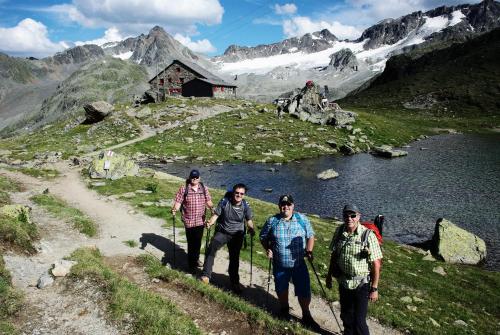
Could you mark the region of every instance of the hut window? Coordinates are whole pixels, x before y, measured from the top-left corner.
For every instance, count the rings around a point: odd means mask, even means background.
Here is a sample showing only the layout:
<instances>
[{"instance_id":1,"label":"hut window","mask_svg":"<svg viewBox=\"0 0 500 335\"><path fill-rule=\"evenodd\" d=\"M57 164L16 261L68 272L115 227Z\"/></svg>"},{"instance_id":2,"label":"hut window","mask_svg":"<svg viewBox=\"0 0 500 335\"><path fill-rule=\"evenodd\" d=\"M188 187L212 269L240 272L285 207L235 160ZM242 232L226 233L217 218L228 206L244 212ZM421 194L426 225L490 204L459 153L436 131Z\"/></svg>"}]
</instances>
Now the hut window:
<instances>
[{"instance_id":1,"label":"hut window","mask_svg":"<svg viewBox=\"0 0 500 335\"><path fill-rule=\"evenodd\" d=\"M176 70L178 72L180 72L180 67L177 67Z\"/></svg>"},{"instance_id":2,"label":"hut window","mask_svg":"<svg viewBox=\"0 0 500 335\"><path fill-rule=\"evenodd\" d=\"M224 87L221 87L221 91L224 92Z\"/></svg>"},{"instance_id":3,"label":"hut window","mask_svg":"<svg viewBox=\"0 0 500 335\"><path fill-rule=\"evenodd\" d=\"M184 78L181 77L180 79L179 77L179 81L181 84L184 83Z\"/></svg>"},{"instance_id":4,"label":"hut window","mask_svg":"<svg viewBox=\"0 0 500 335\"><path fill-rule=\"evenodd\" d=\"M162 79L164 78L160 79L160 86L163 86L164 84L164 79Z\"/></svg>"},{"instance_id":5,"label":"hut window","mask_svg":"<svg viewBox=\"0 0 500 335\"><path fill-rule=\"evenodd\" d=\"M168 77L168 82L171 83L172 83L172 78L170 77Z\"/></svg>"}]
</instances>

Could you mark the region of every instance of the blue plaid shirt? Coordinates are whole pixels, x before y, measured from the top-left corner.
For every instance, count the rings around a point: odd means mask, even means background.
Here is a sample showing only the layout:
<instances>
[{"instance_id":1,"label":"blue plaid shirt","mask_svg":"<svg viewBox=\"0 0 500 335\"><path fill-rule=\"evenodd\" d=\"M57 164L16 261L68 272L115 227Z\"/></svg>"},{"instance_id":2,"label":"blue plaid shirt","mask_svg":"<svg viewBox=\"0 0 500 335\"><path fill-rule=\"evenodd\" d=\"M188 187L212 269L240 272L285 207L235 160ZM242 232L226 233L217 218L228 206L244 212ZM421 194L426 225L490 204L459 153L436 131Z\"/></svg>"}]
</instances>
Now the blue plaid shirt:
<instances>
[{"instance_id":1,"label":"blue plaid shirt","mask_svg":"<svg viewBox=\"0 0 500 335\"><path fill-rule=\"evenodd\" d=\"M281 267L288 268L296 267L302 264L304 260L306 244L306 240L314 236L314 232L310 223L306 216L298 213L294 213L291 220L287 221L279 215L269 217L261 231L259 236L261 241L267 240L272 245L273 257L273 263ZM299 216L303 224L298 222Z\"/></svg>"}]
</instances>

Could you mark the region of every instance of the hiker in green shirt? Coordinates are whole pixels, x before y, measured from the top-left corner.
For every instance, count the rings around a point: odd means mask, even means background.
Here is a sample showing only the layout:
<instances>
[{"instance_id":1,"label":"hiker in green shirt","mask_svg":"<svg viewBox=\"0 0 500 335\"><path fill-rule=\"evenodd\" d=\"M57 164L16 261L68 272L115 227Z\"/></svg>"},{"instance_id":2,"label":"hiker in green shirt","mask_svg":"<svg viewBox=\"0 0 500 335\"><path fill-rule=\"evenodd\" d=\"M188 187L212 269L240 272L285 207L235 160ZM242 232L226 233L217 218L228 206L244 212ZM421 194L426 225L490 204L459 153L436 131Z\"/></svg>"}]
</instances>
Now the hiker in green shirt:
<instances>
[{"instance_id":1,"label":"hiker in green shirt","mask_svg":"<svg viewBox=\"0 0 500 335\"><path fill-rule=\"evenodd\" d=\"M366 319L368 306L368 300L374 302L378 300L378 288L382 253L375 234L360 224L360 212L356 205L345 205L343 212L343 224L335 231L330 248L332 252L329 269L326 280L327 288L332 288L332 277L336 277L339 283L339 288L341 311L341 316L344 326L344 334L348 335L352 334L369 335ZM366 230L368 238L363 239Z\"/></svg>"}]
</instances>

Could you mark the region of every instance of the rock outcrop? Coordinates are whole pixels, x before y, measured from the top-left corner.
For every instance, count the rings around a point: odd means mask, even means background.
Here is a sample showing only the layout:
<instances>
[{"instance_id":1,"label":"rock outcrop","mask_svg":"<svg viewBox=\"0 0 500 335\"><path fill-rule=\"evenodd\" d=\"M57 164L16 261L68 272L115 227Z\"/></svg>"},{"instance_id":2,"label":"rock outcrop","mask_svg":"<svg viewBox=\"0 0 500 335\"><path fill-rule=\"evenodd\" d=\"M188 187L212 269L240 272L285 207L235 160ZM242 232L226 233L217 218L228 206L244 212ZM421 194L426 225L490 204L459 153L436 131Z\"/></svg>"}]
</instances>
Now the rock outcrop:
<instances>
[{"instance_id":1,"label":"rock outcrop","mask_svg":"<svg viewBox=\"0 0 500 335\"><path fill-rule=\"evenodd\" d=\"M437 220L434 234L432 239L433 249L433 253L439 258L449 263L476 264L483 262L486 257L486 244L481 238L457 226L448 220L442 218Z\"/></svg>"},{"instance_id":2,"label":"rock outcrop","mask_svg":"<svg viewBox=\"0 0 500 335\"><path fill-rule=\"evenodd\" d=\"M101 121L105 118L110 115L113 110L113 106L105 101L98 101L88 104L84 105L85 114L86 118L84 123L89 124L97 123Z\"/></svg>"},{"instance_id":3,"label":"rock outcrop","mask_svg":"<svg viewBox=\"0 0 500 335\"><path fill-rule=\"evenodd\" d=\"M339 175L336 171L332 169L327 169L329 170L322 171L321 173L317 174L317 178L322 180L326 180L335 178L339 176Z\"/></svg>"},{"instance_id":4,"label":"rock outcrop","mask_svg":"<svg viewBox=\"0 0 500 335\"><path fill-rule=\"evenodd\" d=\"M93 160L89 169L89 174L91 178L98 179L109 179L114 180L122 178L126 176L134 176L139 173L139 169L138 165L131 160L124 156L111 151L107 151L109 152L99 154L99 157Z\"/></svg>"},{"instance_id":5,"label":"rock outcrop","mask_svg":"<svg viewBox=\"0 0 500 335\"><path fill-rule=\"evenodd\" d=\"M374 147L372 153L375 155L387 158L393 158L398 157L405 156L409 153L403 150L395 149L391 146L387 145L382 145L380 146Z\"/></svg>"},{"instance_id":6,"label":"rock outcrop","mask_svg":"<svg viewBox=\"0 0 500 335\"><path fill-rule=\"evenodd\" d=\"M283 106L283 110L291 115L296 117L303 121L306 121L322 125L328 124L342 127L355 122L355 113L322 105L322 97L320 94L320 88L309 80L303 89L297 94L291 98L290 102Z\"/></svg>"},{"instance_id":7,"label":"rock outcrop","mask_svg":"<svg viewBox=\"0 0 500 335\"><path fill-rule=\"evenodd\" d=\"M328 66L338 71L344 71L346 70L357 71L358 67L358 62L356 57L353 52L349 49L342 49L330 55L330 62Z\"/></svg>"}]
</instances>

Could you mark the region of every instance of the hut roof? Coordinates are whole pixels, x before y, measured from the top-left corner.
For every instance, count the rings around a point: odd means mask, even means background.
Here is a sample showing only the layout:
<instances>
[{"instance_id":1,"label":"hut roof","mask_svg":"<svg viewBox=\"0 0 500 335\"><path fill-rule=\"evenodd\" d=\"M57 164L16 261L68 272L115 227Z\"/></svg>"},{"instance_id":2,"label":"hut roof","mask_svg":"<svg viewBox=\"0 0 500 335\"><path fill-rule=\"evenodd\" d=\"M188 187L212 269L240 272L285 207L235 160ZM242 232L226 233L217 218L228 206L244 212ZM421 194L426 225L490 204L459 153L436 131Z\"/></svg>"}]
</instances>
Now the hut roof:
<instances>
[{"instance_id":1,"label":"hut roof","mask_svg":"<svg viewBox=\"0 0 500 335\"><path fill-rule=\"evenodd\" d=\"M213 85L225 86L230 87L236 87L236 85L231 84L227 82L203 68L197 64L188 61L172 60L174 61L163 70L158 73L161 73L171 66L176 63L184 66L192 70L196 74L198 75L198 79ZM151 83L159 74L152 78L149 82Z\"/></svg>"}]
</instances>

